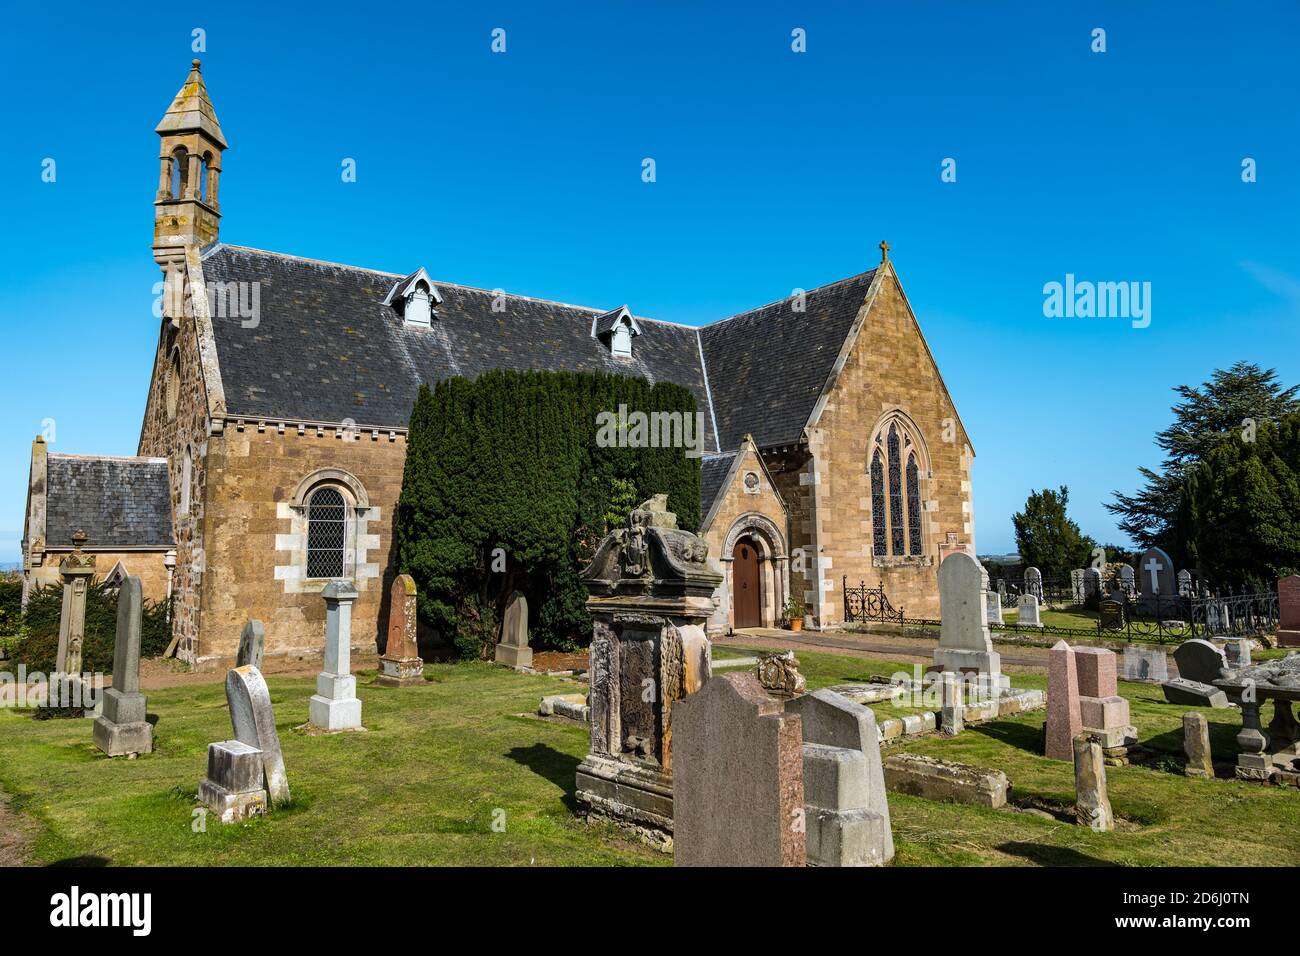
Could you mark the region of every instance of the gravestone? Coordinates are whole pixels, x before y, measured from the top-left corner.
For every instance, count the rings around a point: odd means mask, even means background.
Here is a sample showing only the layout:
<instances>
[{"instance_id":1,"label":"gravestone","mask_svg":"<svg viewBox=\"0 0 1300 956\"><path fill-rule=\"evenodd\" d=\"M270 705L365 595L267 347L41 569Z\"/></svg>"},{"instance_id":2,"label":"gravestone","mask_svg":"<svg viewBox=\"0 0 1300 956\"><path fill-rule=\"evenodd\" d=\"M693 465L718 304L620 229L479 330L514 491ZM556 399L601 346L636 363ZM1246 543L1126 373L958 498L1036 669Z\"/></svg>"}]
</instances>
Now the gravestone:
<instances>
[{"instance_id":1,"label":"gravestone","mask_svg":"<svg viewBox=\"0 0 1300 956\"><path fill-rule=\"evenodd\" d=\"M1186 757L1185 775L1193 777L1213 777L1214 773L1208 723L1204 715L1198 712L1190 712L1183 715L1184 744Z\"/></svg>"},{"instance_id":2,"label":"gravestone","mask_svg":"<svg viewBox=\"0 0 1300 956\"><path fill-rule=\"evenodd\" d=\"M1041 604L1043 600L1043 594L1042 575L1040 569L1030 566L1025 569L1023 579L1023 585L1025 593L1034 595Z\"/></svg>"},{"instance_id":3,"label":"gravestone","mask_svg":"<svg viewBox=\"0 0 1300 956\"><path fill-rule=\"evenodd\" d=\"M49 679L47 705L54 708L92 706L93 689L81 678L87 593L95 571L96 556L85 554L82 549L87 537L82 530L73 534L74 551L60 562L59 571L63 584L63 588L55 673Z\"/></svg>"},{"instance_id":4,"label":"gravestone","mask_svg":"<svg viewBox=\"0 0 1300 956\"><path fill-rule=\"evenodd\" d=\"M1109 697L1117 694L1117 658L1113 651L1107 649L1094 647L1074 647L1078 689L1080 696L1095 697Z\"/></svg>"},{"instance_id":5,"label":"gravestone","mask_svg":"<svg viewBox=\"0 0 1300 956\"><path fill-rule=\"evenodd\" d=\"M1137 571L1141 595L1139 603L1144 614L1168 617L1173 616L1177 592L1172 561L1162 549L1153 547L1148 549L1141 557Z\"/></svg>"},{"instance_id":6,"label":"gravestone","mask_svg":"<svg viewBox=\"0 0 1300 956\"><path fill-rule=\"evenodd\" d=\"M239 646L236 658L236 667L251 666L260 672L262 665L265 642L265 631L263 623L259 620L249 619L245 624L241 632Z\"/></svg>"},{"instance_id":7,"label":"gravestone","mask_svg":"<svg viewBox=\"0 0 1300 956\"><path fill-rule=\"evenodd\" d=\"M1085 602L1085 590L1084 577L1085 571L1082 569L1075 569L1070 572L1071 578L1072 604L1081 605Z\"/></svg>"},{"instance_id":8,"label":"gravestone","mask_svg":"<svg viewBox=\"0 0 1300 956\"><path fill-rule=\"evenodd\" d=\"M396 577L390 589L389 620L384 654L380 657L380 672L375 681L376 685L392 687L418 686L424 683L424 663L419 654L417 639L417 597L415 580L407 573Z\"/></svg>"},{"instance_id":9,"label":"gravestone","mask_svg":"<svg viewBox=\"0 0 1300 956\"><path fill-rule=\"evenodd\" d=\"M526 598L521 592L514 592L509 599L503 620L502 639L495 649L495 662L519 669L530 668L532 663L532 652L528 644L528 603Z\"/></svg>"},{"instance_id":10,"label":"gravestone","mask_svg":"<svg viewBox=\"0 0 1300 956\"><path fill-rule=\"evenodd\" d=\"M593 619L589 672L590 745L576 773L576 800L587 815L607 818L651 843L668 844L673 830L674 712L679 701L706 685L711 673L711 649L704 626L713 609L713 595L723 576L709 556L707 543L697 535L677 528L676 516L666 509L666 495L658 495L632 510L626 527L613 530L600 543L591 564L580 576L590 593L586 606Z\"/></svg>"},{"instance_id":11,"label":"gravestone","mask_svg":"<svg viewBox=\"0 0 1300 956\"><path fill-rule=\"evenodd\" d=\"M1207 684L1219 679L1227 664L1224 652L1211 642L1198 638L1185 641L1176 649L1173 655L1180 677L1188 680Z\"/></svg>"},{"instance_id":12,"label":"gravestone","mask_svg":"<svg viewBox=\"0 0 1300 956\"><path fill-rule=\"evenodd\" d=\"M1026 593L1021 595L1018 601L1018 623L1024 625L1042 627L1038 597L1031 593Z\"/></svg>"},{"instance_id":13,"label":"gravestone","mask_svg":"<svg viewBox=\"0 0 1300 956\"><path fill-rule=\"evenodd\" d=\"M1233 669L1250 666L1252 662L1251 657L1252 651L1251 640L1244 638L1226 640L1223 648L1227 666Z\"/></svg>"},{"instance_id":14,"label":"gravestone","mask_svg":"<svg viewBox=\"0 0 1300 956\"><path fill-rule=\"evenodd\" d=\"M786 712L800 716L803 742L803 776L807 857L810 866L881 866L893 859L894 851L877 726L872 710L826 688L794 699L786 705Z\"/></svg>"},{"instance_id":15,"label":"gravestone","mask_svg":"<svg viewBox=\"0 0 1300 956\"><path fill-rule=\"evenodd\" d=\"M1123 603L1114 599L1101 602L1099 606L1099 629L1106 631L1122 631L1125 624L1124 607Z\"/></svg>"},{"instance_id":16,"label":"gravestone","mask_svg":"<svg viewBox=\"0 0 1300 956\"><path fill-rule=\"evenodd\" d=\"M1103 582L1102 573L1098 568L1090 567L1083 570L1084 603L1094 603L1100 601L1103 596Z\"/></svg>"},{"instance_id":17,"label":"gravestone","mask_svg":"<svg viewBox=\"0 0 1300 956\"><path fill-rule=\"evenodd\" d=\"M267 792L263 786L264 773L262 752L257 748L237 740L209 744L207 776L199 784L199 800L212 810L223 824L235 823L266 812L267 807Z\"/></svg>"},{"instance_id":18,"label":"gravestone","mask_svg":"<svg viewBox=\"0 0 1300 956\"><path fill-rule=\"evenodd\" d=\"M674 812L674 866L802 866L806 864L805 806L801 721L799 715L785 712L783 702L766 693L753 673L743 672L715 676L697 692L677 701L674 773L672 781Z\"/></svg>"},{"instance_id":19,"label":"gravestone","mask_svg":"<svg viewBox=\"0 0 1300 956\"><path fill-rule=\"evenodd\" d=\"M351 626L351 607L360 594L350 582L335 581L326 585L320 594L326 603L326 629L324 653L324 670L317 676L316 693L309 700L309 722L312 727L325 732L334 732L361 729L362 702L356 697L356 679L350 672Z\"/></svg>"},{"instance_id":20,"label":"gravestone","mask_svg":"<svg viewBox=\"0 0 1300 956\"><path fill-rule=\"evenodd\" d=\"M988 574L976 558L965 552L953 552L944 559L939 568L941 635L934 656L936 670L960 673L978 673L978 683L990 688L1009 688L1009 679L1000 672L1000 655L993 650L987 619L988 597Z\"/></svg>"},{"instance_id":21,"label":"gravestone","mask_svg":"<svg viewBox=\"0 0 1300 956\"><path fill-rule=\"evenodd\" d=\"M264 787L272 804L284 803L290 799L290 792L268 688L260 671L251 665L233 668L228 672L225 685L235 739L261 751L264 776Z\"/></svg>"},{"instance_id":22,"label":"gravestone","mask_svg":"<svg viewBox=\"0 0 1300 956\"><path fill-rule=\"evenodd\" d=\"M1277 642L1280 647L1300 647L1300 575L1292 575L1278 579L1279 617L1277 635Z\"/></svg>"},{"instance_id":23,"label":"gravestone","mask_svg":"<svg viewBox=\"0 0 1300 956\"><path fill-rule=\"evenodd\" d=\"M1130 600L1136 592L1135 575L1134 569L1129 564L1123 564L1120 568L1118 574L1119 587Z\"/></svg>"},{"instance_id":24,"label":"gravestone","mask_svg":"<svg viewBox=\"0 0 1300 956\"><path fill-rule=\"evenodd\" d=\"M1192 576L1189 570L1183 569L1177 573L1176 580L1177 593L1181 596L1186 597L1193 597L1195 593L1192 580Z\"/></svg>"},{"instance_id":25,"label":"gravestone","mask_svg":"<svg viewBox=\"0 0 1300 956\"><path fill-rule=\"evenodd\" d=\"M1074 651L1079 695L1079 710L1081 726L1101 745L1106 762L1117 765L1127 762L1128 748L1136 743L1136 728L1130 724L1130 709L1128 700L1118 694L1117 683L1118 660L1114 652L1104 648L1088 647L1075 647Z\"/></svg>"},{"instance_id":26,"label":"gravestone","mask_svg":"<svg viewBox=\"0 0 1300 956\"><path fill-rule=\"evenodd\" d=\"M1061 639L1049 652L1049 674L1045 744L1045 755L1054 759L1071 760L1074 754L1073 740L1080 733L1082 726L1080 713L1077 665L1074 649Z\"/></svg>"},{"instance_id":27,"label":"gravestone","mask_svg":"<svg viewBox=\"0 0 1300 956\"><path fill-rule=\"evenodd\" d=\"M1005 598L1007 591L1007 586L1004 578L999 578L996 585L996 591L1000 598Z\"/></svg>"},{"instance_id":28,"label":"gravestone","mask_svg":"<svg viewBox=\"0 0 1300 956\"><path fill-rule=\"evenodd\" d=\"M941 731L950 736L955 736L961 733L964 728L964 714L965 710L964 687L959 675L947 671L939 675L941 694Z\"/></svg>"},{"instance_id":29,"label":"gravestone","mask_svg":"<svg viewBox=\"0 0 1300 956\"><path fill-rule=\"evenodd\" d=\"M1162 648L1128 645L1124 649L1121 665L1121 677L1127 681L1140 681L1161 682L1168 679L1167 661L1165 652Z\"/></svg>"},{"instance_id":30,"label":"gravestone","mask_svg":"<svg viewBox=\"0 0 1300 956\"><path fill-rule=\"evenodd\" d=\"M1107 832L1114 830L1114 818L1108 797L1105 766L1101 747L1087 732L1076 736L1072 742L1072 751L1075 773L1077 822L1097 832Z\"/></svg>"},{"instance_id":31,"label":"gravestone","mask_svg":"<svg viewBox=\"0 0 1300 956\"><path fill-rule=\"evenodd\" d=\"M149 753L153 748L152 725L146 720L146 697L139 691L139 662L141 645L142 595L140 578L130 575L122 584L119 592L114 653L113 686L103 692L102 715L95 719L92 732L96 747L110 756Z\"/></svg>"},{"instance_id":32,"label":"gravestone","mask_svg":"<svg viewBox=\"0 0 1300 956\"><path fill-rule=\"evenodd\" d=\"M1227 696L1224 691L1210 684L1180 677L1161 682L1161 686L1166 699L1170 703L1191 706L1211 707L1220 709L1229 707Z\"/></svg>"},{"instance_id":33,"label":"gravestone","mask_svg":"<svg viewBox=\"0 0 1300 956\"><path fill-rule=\"evenodd\" d=\"M986 620L990 625L995 624L1000 625L1004 623L1002 612L1002 604L1000 592L994 591L988 591L986 594Z\"/></svg>"}]
</instances>

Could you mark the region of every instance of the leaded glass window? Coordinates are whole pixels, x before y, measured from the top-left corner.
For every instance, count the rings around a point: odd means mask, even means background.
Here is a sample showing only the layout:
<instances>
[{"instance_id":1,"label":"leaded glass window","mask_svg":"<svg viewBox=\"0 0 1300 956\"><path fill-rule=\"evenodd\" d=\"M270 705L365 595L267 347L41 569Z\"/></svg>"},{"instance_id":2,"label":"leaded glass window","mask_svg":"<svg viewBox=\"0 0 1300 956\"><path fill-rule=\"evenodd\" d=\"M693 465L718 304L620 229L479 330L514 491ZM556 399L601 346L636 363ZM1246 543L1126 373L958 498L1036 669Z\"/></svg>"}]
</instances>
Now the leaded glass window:
<instances>
[{"instance_id":1,"label":"leaded glass window","mask_svg":"<svg viewBox=\"0 0 1300 956\"><path fill-rule=\"evenodd\" d=\"M344 574L344 561L346 534L346 506L343 496L337 489L325 487L312 494L308 508L307 578L342 578Z\"/></svg>"},{"instance_id":2,"label":"leaded glass window","mask_svg":"<svg viewBox=\"0 0 1300 956\"><path fill-rule=\"evenodd\" d=\"M884 485L884 476L880 448L875 448L870 468L872 512L873 550L875 555L882 556L887 555L887 536L885 516L886 500Z\"/></svg>"},{"instance_id":3,"label":"leaded glass window","mask_svg":"<svg viewBox=\"0 0 1300 956\"><path fill-rule=\"evenodd\" d=\"M919 556L922 552L921 502L919 488L919 475L915 455L909 453L906 471L906 484L909 542L909 554Z\"/></svg>"},{"instance_id":4,"label":"leaded glass window","mask_svg":"<svg viewBox=\"0 0 1300 956\"><path fill-rule=\"evenodd\" d=\"M891 424L887 437L889 489L889 504L891 551L893 555L900 556L905 554L905 544L903 491L901 476L900 445L899 436L896 426Z\"/></svg>"}]
</instances>

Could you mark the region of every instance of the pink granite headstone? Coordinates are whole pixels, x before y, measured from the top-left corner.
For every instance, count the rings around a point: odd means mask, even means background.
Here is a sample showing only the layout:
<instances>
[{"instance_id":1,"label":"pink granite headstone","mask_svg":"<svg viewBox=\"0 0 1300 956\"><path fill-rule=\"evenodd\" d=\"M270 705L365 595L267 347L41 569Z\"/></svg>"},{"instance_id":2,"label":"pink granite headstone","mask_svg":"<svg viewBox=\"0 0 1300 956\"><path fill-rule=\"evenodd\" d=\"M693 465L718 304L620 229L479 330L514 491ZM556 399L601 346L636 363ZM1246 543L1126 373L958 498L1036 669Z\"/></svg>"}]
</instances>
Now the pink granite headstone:
<instances>
[{"instance_id":1,"label":"pink granite headstone","mask_svg":"<svg viewBox=\"0 0 1300 956\"><path fill-rule=\"evenodd\" d=\"M1079 734L1082 728L1079 699L1079 684L1075 650L1063 640L1052 647L1049 653L1048 670L1047 722L1046 727L1045 754L1053 759L1074 760L1074 737Z\"/></svg>"},{"instance_id":2,"label":"pink granite headstone","mask_svg":"<svg viewBox=\"0 0 1300 956\"><path fill-rule=\"evenodd\" d=\"M1285 647L1300 647L1300 575L1291 575L1278 580L1279 608L1278 645Z\"/></svg>"},{"instance_id":3,"label":"pink granite headstone","mask_svg":"<svg viewBox=\"0 0 1300 956\"><path fill-rule=\"evenodd\" d=\"M1117 696L1117 657L1113 651L1104 648L1086 647L1074 647L1079 695L1085 697L1107 698Z\"/></svg>"},{"instance_id":4,"label":"pink granite headstone","mask_svg":"<svg viewBox=\"0 0 1300 956\"><path fill-rule=\"evenodd\" d=\"M419 655L417 637L417 590L413 578L405 573L396 577L390 591L390 610L387 642L384 654L380 657L380 673L376 679L375 684L394 687L423 685L423 662Z\"/></svg>"}]
</instances>

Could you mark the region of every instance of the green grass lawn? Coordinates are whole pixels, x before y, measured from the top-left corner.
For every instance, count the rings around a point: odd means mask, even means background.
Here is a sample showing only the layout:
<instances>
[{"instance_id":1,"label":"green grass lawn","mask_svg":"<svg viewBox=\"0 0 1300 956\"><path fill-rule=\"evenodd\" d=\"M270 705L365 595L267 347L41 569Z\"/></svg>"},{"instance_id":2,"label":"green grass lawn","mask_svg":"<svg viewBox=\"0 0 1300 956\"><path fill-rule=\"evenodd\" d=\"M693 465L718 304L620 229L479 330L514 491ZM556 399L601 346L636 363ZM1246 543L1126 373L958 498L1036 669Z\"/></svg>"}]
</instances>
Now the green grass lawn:
<instances>
[{"instance_id":1,"label":"green grass lawn","mask_svg":"<svg viewBox=\"0 0 1300 956\"><path fill-rule=\"evenodd\" d=\"M591 865L667 864L670 858L623 839L613 828L586 825L573 816L574 772L588 745L584 727L530 718L542 694L579 690L573 683L478 665L429 665L425 687L389 691L366 686L373 672L358 675L367 733L310 738L292 730L306 719L311 679L269 678L294 802L264 818L229 827L210 821L205 832L193 833L192 816L208 743L231 736L220 682L151 692L148 710L159 717L156 753L134 760L104 758L91 745L89 720L35 721L21 712L0 711L0 784L38 825L32 851L37 863L77 860L123 865L328 864ZM1300 865L1300 792L1228 780L1193 780L1181 775L1181 707L1166 704L1155 686L1123 683L1143 744L1165 755L1156 767L1109 768L1110 797L1124 828L1106 835L1025 813L943 804L898 794L889 795L899 865ZM1038 754L1042 711L974 726L955 739L932 736L911 741L904 749L1006 771L1015 795L1065 807L1073 800L1072 767ZM893 674L907 665L800 650L798 656L811 688ZM1234 759L1238 712L1206 710L1216 755L1225 766ZM1045 676L1029 673L1012 678L1017 686L1044 688ZM493 832L494 810L504 810L505 832ZM891 708L872 706L884 718Z\"/></svg>"}]
</instances>

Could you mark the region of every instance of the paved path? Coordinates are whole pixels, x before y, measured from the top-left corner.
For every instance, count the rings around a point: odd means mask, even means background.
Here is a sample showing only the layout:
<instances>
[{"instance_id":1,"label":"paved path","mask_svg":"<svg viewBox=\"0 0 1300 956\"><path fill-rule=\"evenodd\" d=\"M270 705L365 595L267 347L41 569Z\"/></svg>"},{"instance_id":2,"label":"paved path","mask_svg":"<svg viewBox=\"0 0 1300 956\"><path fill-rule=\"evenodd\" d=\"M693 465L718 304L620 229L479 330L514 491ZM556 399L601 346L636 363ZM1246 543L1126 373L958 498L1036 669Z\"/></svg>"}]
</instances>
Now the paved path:
<instances>
[{"instance_id":1,"label":"paved path","mask_svg":"<svg viewBox=\"0 0 1300 956\"><path fill-rule=\"evenodd\" d=\"M930 660L938 640L927 638L891 638L862 634L832 634L817 632L798 632L768 628L739 629L733 634L715 642L721 645L779 648L804 647L816 650L828 650L857 657L897 656L915 660ZM1005 665L1041 670L1047 670L1047 648L996 647Z\"/></svg>"}]
</instances>

